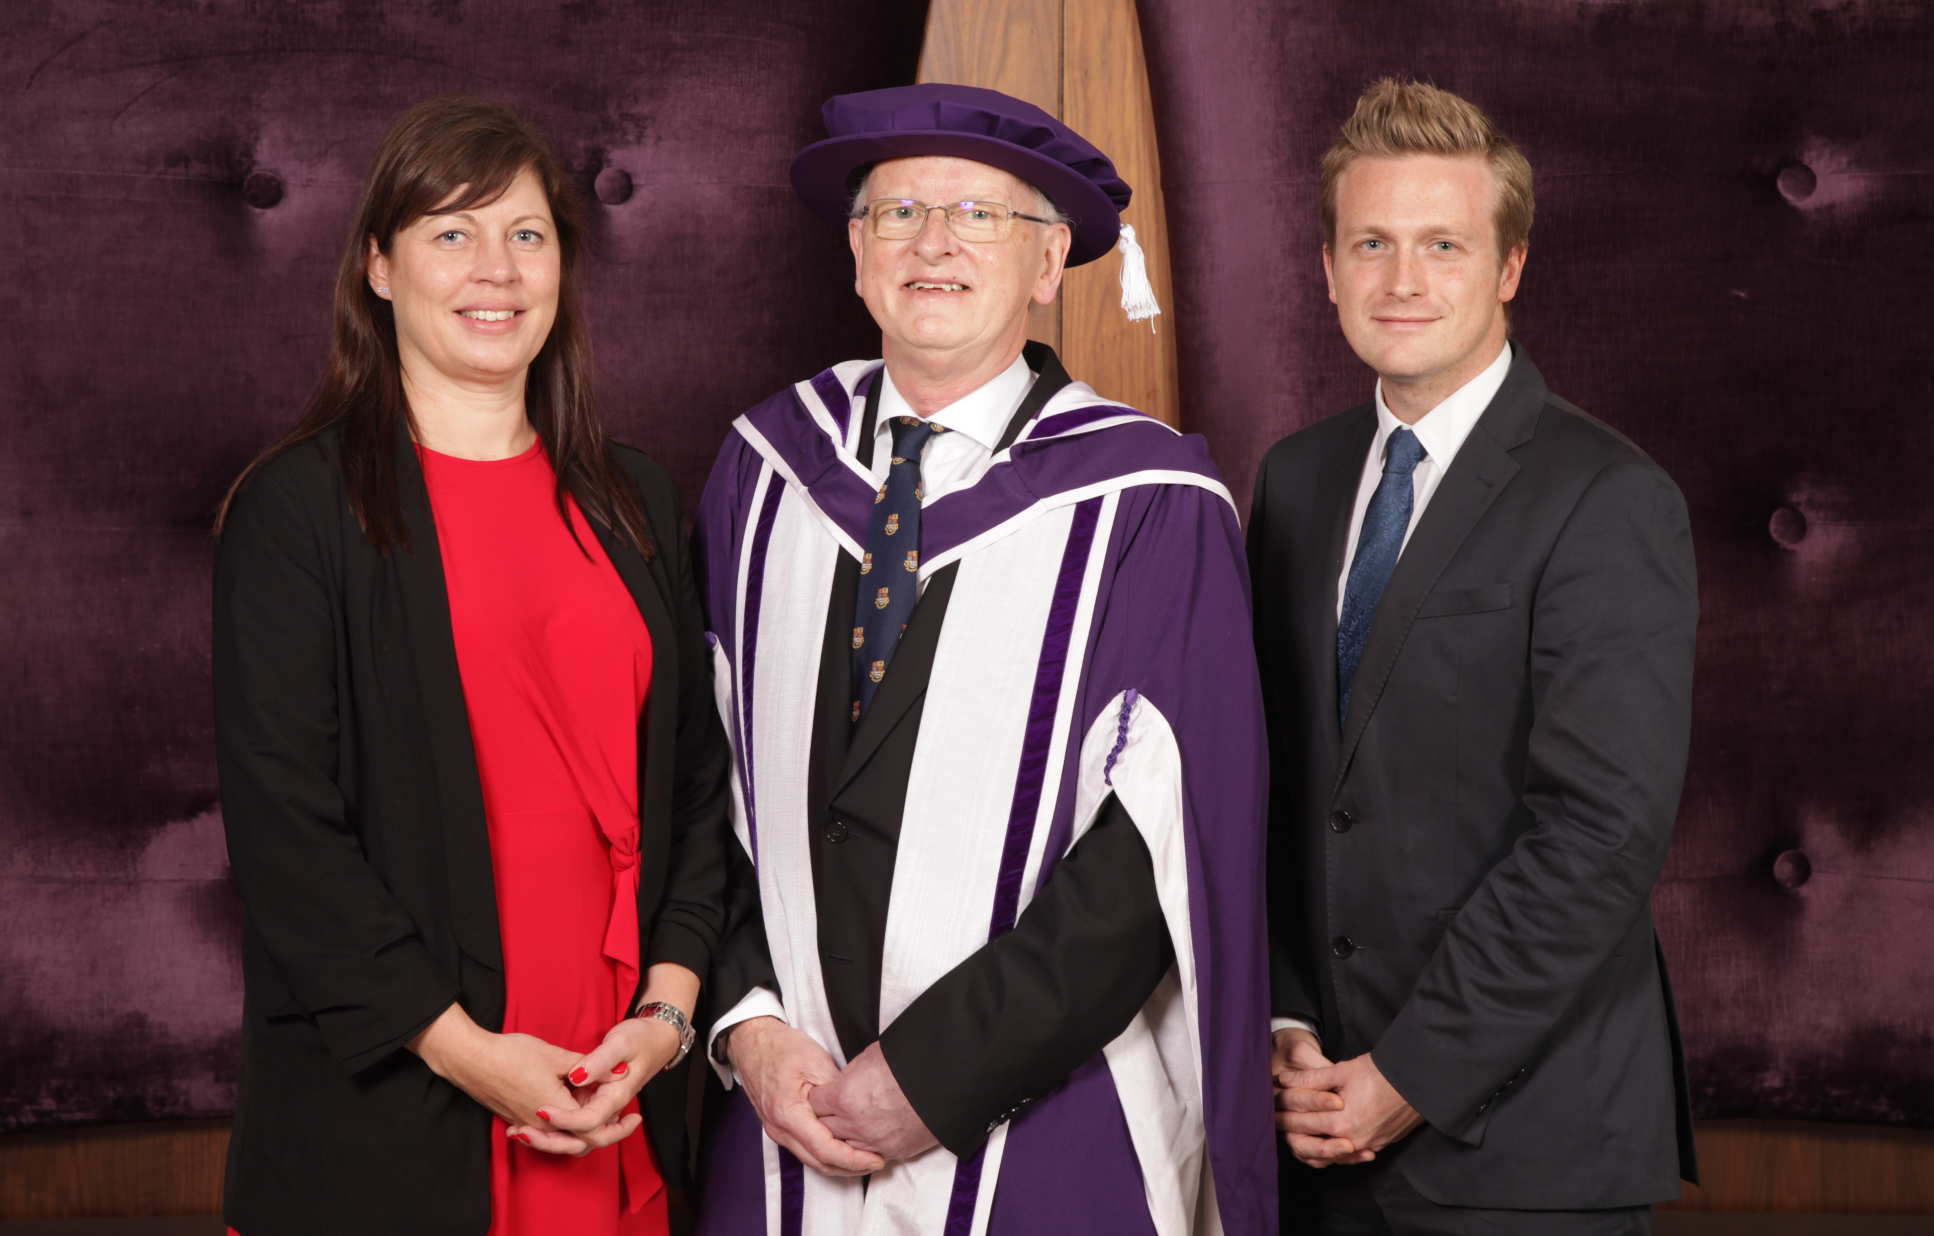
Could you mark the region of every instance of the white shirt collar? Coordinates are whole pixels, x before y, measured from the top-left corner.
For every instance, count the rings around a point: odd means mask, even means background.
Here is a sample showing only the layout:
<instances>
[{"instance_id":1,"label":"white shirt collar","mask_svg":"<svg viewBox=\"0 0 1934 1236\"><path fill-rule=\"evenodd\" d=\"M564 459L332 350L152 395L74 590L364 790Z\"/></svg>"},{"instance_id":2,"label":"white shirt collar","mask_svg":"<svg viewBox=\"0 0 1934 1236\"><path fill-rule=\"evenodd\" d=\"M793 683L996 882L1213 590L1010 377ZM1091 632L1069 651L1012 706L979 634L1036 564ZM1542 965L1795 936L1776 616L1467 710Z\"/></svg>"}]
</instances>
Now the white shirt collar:
<instances>
[{"instance_id":1,"label":"white shirt collar","mask_svg":"<svg viewBox=\"0 0 1934 1236\"><path fill-rule=\"evenodd\" d=\"M991 452L1034 379L1034 375L1018 353L1012 364L995 377L951 404L925 417L914 411L894 383L890 369L883 371L878 414L874 422L875 432L892 417L908 416L935 421L950 431L959 432Z\"/></svg>"},{"instance_id":2,"label":"white shirt collar","mask_svg":"<svg viewBox=\"0 0 1934 1236\"><path fill-rule=\"evenodd\" d=\"M1399 428L1408 427L1413 431L1431 461L1440 469L1447 468L1483 413L1502 386L1510 368L1512 349L1508 340L1497 358L1484 370L1418 419L1415 424L1407 426L1389 410L1384 400L1381 379L1376 383L1375 400L1378 427L1370 458L1381 460L1386 440Z\"/></svg>"}]
</instances>

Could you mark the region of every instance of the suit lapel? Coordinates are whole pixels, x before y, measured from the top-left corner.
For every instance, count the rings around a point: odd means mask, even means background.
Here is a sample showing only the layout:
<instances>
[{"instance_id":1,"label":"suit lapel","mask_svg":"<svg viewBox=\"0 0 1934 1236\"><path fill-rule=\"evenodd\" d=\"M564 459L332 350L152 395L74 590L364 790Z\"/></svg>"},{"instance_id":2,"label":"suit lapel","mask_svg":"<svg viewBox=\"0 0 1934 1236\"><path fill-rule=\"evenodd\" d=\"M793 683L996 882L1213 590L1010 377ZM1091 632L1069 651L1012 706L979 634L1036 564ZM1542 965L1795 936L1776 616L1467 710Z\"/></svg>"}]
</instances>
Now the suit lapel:
<instances>
[{"instance_id":1,"label":"suit lapel","mask_svg":"<svg viewBox=\"0 0 1934 1236\"><path fill-rule=\"evenodd\" d=\"M936 572L929 580L913 612L906 631L895 650L891 666L871 706L857 725L830 793L836 797L857 774L927 688L942 627L958 567L957 561Z\"/></svg>"},{"instance_id":2,"label":"suit lapel","mask_svg":"<svg viewBox=\"0 0 1934 1236\"><path fill-rule=\"evenodd\" d=\"M402 598L410 648L410 665L418 690L434 775L435 811L443 826L453 932L460 947L475 960L500 971L503 967L490 844L467 709L455 648L447 590L434 519L414 443L405 426L398 431L397 482L408 548L396 547L390 555Z\"/></svg>"},{"instance_id":3,"label":"suit lapel","mask_svg":"<svg viewBox=\"0 0 1934 1236\"><path fill-rule=\"evenodd\" d=\"M1342 728L1341 752L1330 792L1335 797L1424 599L1454 555L1519 468L1510 452L1531 437L1546 391L1541 377L1522 348L1518 348L1504 383L1467 438L1413 530L1384 590L1353 684L1350 709Z\"/></svg>"},{"instance_id":4,"label":"suit lapel","mask_svg":"<svg viewBox=\"0 0 1934 1236\"><path fill-rule=\"evenodd\" d=\"M1304 587L1299 602L1304 637L1302 643L1311 658L1310 681L1321 684L1319 717L1334 717L1337 712L1336 643L1337 639L1338 581L1343 570L1352 513L1365 457L1377 431L1374 404L1348 414L1351 420L1328 467L1324 469L1312 509L1329 512L1330 524L1320 545L1322 556L1311 570L1299 573L1299 579L1314 575L1320 587ZM1336 746L1336 728L1326 724L1316 725L1333 754Z\"/></svg>"}]
</instances>

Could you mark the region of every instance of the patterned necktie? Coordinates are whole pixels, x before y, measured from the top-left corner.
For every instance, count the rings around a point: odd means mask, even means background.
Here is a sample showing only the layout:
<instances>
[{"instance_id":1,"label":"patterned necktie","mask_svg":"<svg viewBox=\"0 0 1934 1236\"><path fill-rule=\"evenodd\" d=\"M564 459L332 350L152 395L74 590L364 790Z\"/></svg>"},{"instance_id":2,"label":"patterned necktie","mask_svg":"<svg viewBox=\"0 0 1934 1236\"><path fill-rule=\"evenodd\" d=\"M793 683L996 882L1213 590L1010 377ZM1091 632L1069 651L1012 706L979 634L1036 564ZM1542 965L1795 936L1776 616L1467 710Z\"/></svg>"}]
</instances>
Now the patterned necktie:
<instances>
[{"instance_id":1,"label":"patterned necktie","mask_svg":"<svg viewBox=\"0 0 1934 1236\"><path fill-rule=\"evenodd\" d=\"M852 640L853 698L851 719L856 722L873 701L917 600L922 496L920 455L931 436L945 429L913 417L898 417L892 425L893 453L885 482L877 491L861 568Z\"/></svg>"},{"instance_id":2,"label":"patterned necktie","mask_svg":"<svg viewBox=\"0 0 1934 1236\"><path fill-rule=\"evenodd\" d=\"M1382 594L1401 551L1413 507L1413 471L1427 452L1409 428L1399 428L1388 440L1382 478L1365 513L1355 555L1350 567L1337 634L1338 701L1339 726L1347 717L1351 687Z\"/></svg>"}]
</instances>

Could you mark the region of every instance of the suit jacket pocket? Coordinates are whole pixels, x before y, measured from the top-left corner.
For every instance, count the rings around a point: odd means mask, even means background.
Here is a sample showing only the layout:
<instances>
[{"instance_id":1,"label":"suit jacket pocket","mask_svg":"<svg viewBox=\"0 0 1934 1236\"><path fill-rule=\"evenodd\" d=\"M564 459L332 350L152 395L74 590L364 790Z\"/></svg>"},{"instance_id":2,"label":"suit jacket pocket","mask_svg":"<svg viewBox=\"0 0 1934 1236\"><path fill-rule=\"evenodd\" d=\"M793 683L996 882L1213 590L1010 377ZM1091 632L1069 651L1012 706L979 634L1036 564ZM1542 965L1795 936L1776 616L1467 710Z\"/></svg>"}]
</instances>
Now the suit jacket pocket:
<instances>
[{"instance_id":1,"label":"suit jacket pocket","mask_svg":"<svg viewBox=\"0 0 1934 1236\"><path fill-rule=\"evenodd\" d=\"M1434 591L1426 596L1418 612L1418 619L1481 613L1509 608L1512 603L1512 586L1508 581L1474 588Z\"/></svg>"}]
</instances>

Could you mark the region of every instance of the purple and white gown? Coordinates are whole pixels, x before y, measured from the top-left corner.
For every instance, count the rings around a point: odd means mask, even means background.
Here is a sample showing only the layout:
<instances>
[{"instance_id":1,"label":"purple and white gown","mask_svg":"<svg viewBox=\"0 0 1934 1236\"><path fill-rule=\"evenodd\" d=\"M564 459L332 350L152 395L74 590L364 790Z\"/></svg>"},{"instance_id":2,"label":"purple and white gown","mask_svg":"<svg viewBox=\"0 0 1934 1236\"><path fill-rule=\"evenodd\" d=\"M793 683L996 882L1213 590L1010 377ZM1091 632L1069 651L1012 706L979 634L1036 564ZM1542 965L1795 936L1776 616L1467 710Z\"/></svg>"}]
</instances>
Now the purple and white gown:
<instances>
[{"instance_id":1,"label":"purple and white gown","mask_svg":"<svg viewBox=\"0 0 1934 1236\"><path fill-rule=\"evenodd\" d=\"M861 1181L819 1176L759 1132L740 1091L729 1096L740 1135L715 1139L702 1231L801 1236L1082 1232L1053 1201L1077 1175L1144 1200L1155 1233L1275 1233L1275 1151L1267 1066L1268 1010L1264 905L1266 754L1240 528L1205 444L1075 382L1057 392L979 480L923 507L920 576L959 564L927 687L892 878L880 986L882 1028L1028 902L1114 793L1147 844L1176 962L1128 1027L1071 1080L999 1126L967 1160L939 1146ZM772 397L737 419L701 502L698 534L714 647L717 700L735 751L734 831L756 867L766 935L787 1019L844 1062L820 976L807 787L825 618L838 555L862 556L875 482L857 459L859 390L881 361L847 361Z\"/></svg>"}]
</instances>

